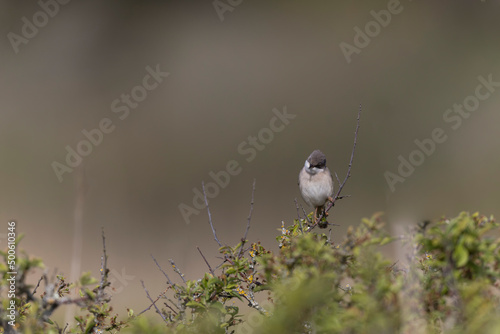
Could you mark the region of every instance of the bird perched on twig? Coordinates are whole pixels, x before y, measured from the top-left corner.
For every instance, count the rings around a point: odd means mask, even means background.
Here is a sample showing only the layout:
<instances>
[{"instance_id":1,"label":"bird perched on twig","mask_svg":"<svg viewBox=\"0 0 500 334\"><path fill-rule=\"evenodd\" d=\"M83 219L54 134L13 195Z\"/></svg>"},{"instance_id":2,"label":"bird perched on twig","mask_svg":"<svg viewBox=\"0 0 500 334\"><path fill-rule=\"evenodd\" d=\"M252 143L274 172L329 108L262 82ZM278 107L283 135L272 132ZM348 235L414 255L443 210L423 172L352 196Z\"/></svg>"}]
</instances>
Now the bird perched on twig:
<instances>
[{"instance_id":1,"label":"bird perched on twig","mask_svg":"<svg viewBox=\"0 0 500 334\"><path fill-rule=\"evenodd\" d=\"M334 184L332 176L326 164L326 156L319 150L314 150L307 159L302 169L299 174L299 180L298 182L302 197L309 206L314 207L314 223L317 223L320 216L326 217L325 206L328 200L333 201L332 198L334 191Z\"/></svg>"}]
</instances>

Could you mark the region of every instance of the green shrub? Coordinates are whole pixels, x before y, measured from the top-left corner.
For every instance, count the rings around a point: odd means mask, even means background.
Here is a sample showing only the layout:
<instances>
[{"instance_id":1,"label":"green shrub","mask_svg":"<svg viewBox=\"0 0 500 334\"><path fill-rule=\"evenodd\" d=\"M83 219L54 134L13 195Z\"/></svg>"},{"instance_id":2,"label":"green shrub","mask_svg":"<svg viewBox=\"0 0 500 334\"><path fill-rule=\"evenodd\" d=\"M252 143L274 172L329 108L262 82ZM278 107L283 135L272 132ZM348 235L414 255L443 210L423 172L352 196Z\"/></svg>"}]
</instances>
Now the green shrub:
<instances>
[{"instance_id":1,"label":"green shrub","mask_svg":"<svg viewBox=\"0 0 500 334\"><path fill-rule=\"evenodd\" d=\"M152 306L146 315L134 315L133 311L121 322L117 320L103 295L109 284L91 280L88 275L80 284L67 284L62 277L52 286L57 296L64 296L70 289L79 289L82 297L80 322L70 332L97 333L96 318L102 331L137 333L380 333L500 333L500 239L492 238L498 226L493 219L477 214L461 213L458 217L420 224L399 237L390 237L383 229L382 215L377 214L355 227L350 227L342 242L334 245L324 230L315 229L305 220L297 220L277 237L280 249L274 254L258 243L247 245L246 239L234 247L225 246L220 248L222 259L221 266L209 265L209 271L199 280L187 280L182 284L173 284L165 271L169 283L164 292L151 298ZM26 258L19 261L21 275L16 306L18 331L24 333L64 333L46 316L48 306L43 296L30 296L32 287L23 286L23 278L31 268L41 266L41 261ZM389 258L380 248L389 243L401 250ZM2 326L6 324L4 299L2 313ZM183 276L172 262L173 271ZM151 321L154 310L158 321ZM6 267L0 266L5 277ZM5 290L5 278L0 287ZM93 290L85 285L96 286ZM239 309L246 304L248 308Z\"/></svg>"}]
</instances>

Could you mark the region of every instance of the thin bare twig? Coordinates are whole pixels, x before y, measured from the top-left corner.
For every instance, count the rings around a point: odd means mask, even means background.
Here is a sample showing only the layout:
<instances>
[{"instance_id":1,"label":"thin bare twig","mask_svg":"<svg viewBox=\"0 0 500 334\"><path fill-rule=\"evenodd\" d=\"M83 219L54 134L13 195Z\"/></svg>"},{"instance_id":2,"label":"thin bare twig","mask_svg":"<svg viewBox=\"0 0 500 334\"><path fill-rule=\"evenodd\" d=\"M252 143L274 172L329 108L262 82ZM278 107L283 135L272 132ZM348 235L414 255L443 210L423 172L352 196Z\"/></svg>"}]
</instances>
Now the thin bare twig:
<instances>
[{"instance_id":1,"label":"thin bare twig","mask_svg":"<svg viewBox=\"0 0 500 334\"><path fill-rule=\"evenodd\" d=\"M159 269L164 275L166 277L167 281L170 285L171 286L175 288L174 284L172 282L167 274L162 268L157 261L153 255L151 253L151 256L155 263Z\"/></svg>"},{"instance_id":2,"label":"thin bare twig","mask_svg":"<svg viewBox=\"0 0 500 334\"><path fill-rule=\"evenodd\" d=\"M301 232L302 233L303 233L302 224L301 222L302 218L300 217L299 206L297 199L296 197L294 200L296 207L298 217L299 221L299 228Z\"/></svg>"},{"instance_id":3,"label":"thin bare twig","mask_svg":"<svg viewBox=\"0 0 500 334\"><path fill-rule=\"evenodd\" d=\"M178 314L171 306L166 303L168 302L164 302L164 305L168 308L176 315ZM175 307L175 304L174 305Z\"/></svg>"},{"instance_id":4,"label":"thin bare twig","mask_svg":"<svg viewBox=\"0 0 500 334\"><path fill-rule=\"evenodd\" d=\"M297 215L299 220L302 219L300 215L299 209L299 205L296 197L294 200L294 202L296 207L297 213Z\"/></svg>"},{"instance_id":5,"label":"thin bare twig","mask_svg":"<svg viewBox=\"0 0 500 334\"><path fill-rule=\"evenodd\" d=\"M168 288L160 294L149 306L138 314L139 315L140 315L151 309L151 307L153 307L155 303L157 303L160 298L164 296L170 287L166 287ZM176 314L178 313L165 303L165 305L169 308ZM142 281L141 281L142 283L144 282ZM144 288L144 283L143 286Z\"/></svg>"},{"instance_id":6,"label":"thin bare twig","mask_svg":"<svg viewBox=\"0 0 500 334\"><path fill-rule=\"evenodd\" d=\"M336 179L340 187L341 182L338 176L337 172L334 172L334 173L336 177Z\"/></svg>"},{"instance_id":7,"label":"thin bare twig","mask_svg":"<svg viewBox=\"0 0 500 334\"><path fill-rule=\"evenodd\" d=\"M186 283L186 281L184 277L184 274L182 273L181 272L177 267L175 263L172 259L169 259L169 261L172 267L176 273L180 276L184 283Z\"/></svg>"},{"instance_id":8,"label":"thin bare twig","mask_svg":"<svg viewBox=\"0 0 500 334\"><path fill-rule=\"evenodd\" d=\"M351 195L343 195L345 196L341 196L337 197L337 201L338 200L346 198L351 197Z\"/></svg>"},{"instance_id":9,"label":"thin bare twig","mask_svg":"<svg viewBox=\"0 0 500 334\"><path fill-rule=\"evenodd\" d=\"M36 291L38 288L41 282L44 277L44 275L42 275L38 281L37 284L34 289L32 293L32 295L35 295Z\"/></svg>"},{"instance_id":10,"label":"thin bare twig","mask_svg":"<svg viewBox=\"0 0 500 334\"><path fill-rule=\"evenodd\" d=\"M216 234L216 231L213 225L210 211L207 198L205 189L204 182L202 182L202 186L204 197L205 202L207 209L209 220L210 225L214 236L215 241L217 242L220 247L223 247Z\"/></svg>"},{"instance_id":11,"label":"thin bare twig","mask_svg":"<svg viewBox=\"0 0 500 334\"><path fill-rule=\"evenodd\" d=\"M69 277L70 281L76 281L81 273L81 266L83 247L84 215L86 187L85 165L83 164L79 166L76 176L76 201L74 209L74 219L73 242L72 257L70 273ZM66 308L65 313L65 322L70 323L74 320L75 312L75 308L71 307L72 308Z\"/></svg>"},{"instance_id":12,"label":"thin bare twig","mask_svg":"<svg viewBox=\"0 0 500 334\"><path fill-rule=\"evenodd\" d=\"M216 266L216 270L217 270L223 266L226 262L226 259L224 259L223 262ZM216 258L222 259L222 257L218 257Z\"/></svg>"},{"instance_id":13,"label":"thin bare twig","mask_svg":"<svg viewBox=\"0 0 500 334\"><path fill-rule=\"evenodd\" d=\"M312 222L309 218L308 215L302 205L300 205L300 206L302 210L306 220L307 220L309 224L312 224Z\"/></svg>"},{"instance_id":14,"label":"thin bare twig","mask_svg":"<svg viewBox=\"0 0 500 334\"><path fill-rule=\"evenodd\" d=\"M208 267L211 274L215 277L215 274L207 260L203 254L198 246L195 248L197 248L200 254L204 260Z\"/></svg>"},{"instance_id":15,"label":"thin bare twig","mask_svg":"<svg viewBox=\"0 0 500 334\"><path fill-rule=\"evenodd\" d=\"M177 305L176 304L172 299L167 296L164 297L168 300L166 301L168 301L173 304L175 308L176 307L180 312L181 310L181 308ZM179 294L179 296L178 300L179 302L181 298Z\"/></svg>"},{"instance_id":16,"label":"thin bare twig","mask_svg":"<svg viewBox=\"0 0 500 334\"><path fill-rule=\"evenodd\" d=\"M107 267L107 255L106 250L105 237L104 228L102 228L102 234L103 250L103 254L101 258L101 280L98 289L98 298L102 299L105 295L104 289L110 284L108 280L108 276L109 270Z\"/></svg>"},{"instance_id":17,"label":"thin bare twig","mask_svg":"<svg viewBox=\"0 0 500 334\"><path fill-rule=\"evenodd\" d=\"M247 223L246 230L244 236L241 241L241 245L238 257L241 257L243 250L244 244L245 244L247 240L247 236L249 231L251 218L252 217L254 201L254 196L256 183L256 179L254 179L253 184L251 197L250 210L249 215L247 219Z\"/></svg>"},{"instance_id":18,"label":"thin bare twig","mask_svg":"<svg viewBox=\"0 0 500 334\"><path fill-rule=\"evenodd\" d=\"M55 320L54 322L56 327L56 331L57 330L59 334L65 334L68 326L70 325L67 322L64 328L62 330L59 325ZM7 331L6 333L8 333Z\"/></svg>"},{"instance_id":19,"label":"thin bare twig","mask_svg":"<svg viewBox=\"0 0 500 334\"><path fill-rule=\"evenodd\" d=\"M340 185L339 189L336 194L332 201L325 211L327 212L334 204L337 199L339 198L340 194L348 179L351 175L351 171L356 147L358 134L360 126L360 118L362 107L360 103L357 118L357 123L354 137L354 141L349 164L348 169L346 176L343 181Z\"/></svg>"},{"instance_id":20,"label":"thin bare twig","mask_svg":"<svg viewBox=\"0 0 500 334\"><path fill-rule=\"evenodd\" d=\"M250 227L250 223L253 211L254 200L254 196L256 183L256 179L254 179L253 183L251 199L250 210L249 215L247 219L247 225L244 237L243 239L247 239L248 232Z\"/></svg>"},{"instance_id":21,"label":"thin bare twig","mask_svg":"<svg viewBox=\"0 0 500 334\"><path fill-rule=\"evenodd\" d=\"M156 305L156 303L160 297L158 297L156 301L152 301L154 300L150 297L148 290L146 288L143 280L141 280L141 282L142 286L146 293L147 297L155 308L157 313L161 316L164 321L164 322L168 324L168 322L166 318ZM141 313L145 312L145 311L150 309L151 306L142 312Z\"/></svg>"},{"instance_id":22,"label":"thin bare twig","mask_svg":"<svg viewBox=\"0 0 500 334\"><path fill-rule=\"evenodd\" d=\"M337 199L340 199L347 196L340 197L340 194L348 179L351 175L351 172L357 140L360 124L360 118L362 107L360 103L357 118L357 123L354 137L354 141L347 173L342 183L341 182L337 192L323 212L320 216L317 222L314 223L309 230L313 229L321 220L325 215L325 213L329 211L334 205ZM336 174L337 178L338 180L338 176Z\"/></svg>"}]
</instances>

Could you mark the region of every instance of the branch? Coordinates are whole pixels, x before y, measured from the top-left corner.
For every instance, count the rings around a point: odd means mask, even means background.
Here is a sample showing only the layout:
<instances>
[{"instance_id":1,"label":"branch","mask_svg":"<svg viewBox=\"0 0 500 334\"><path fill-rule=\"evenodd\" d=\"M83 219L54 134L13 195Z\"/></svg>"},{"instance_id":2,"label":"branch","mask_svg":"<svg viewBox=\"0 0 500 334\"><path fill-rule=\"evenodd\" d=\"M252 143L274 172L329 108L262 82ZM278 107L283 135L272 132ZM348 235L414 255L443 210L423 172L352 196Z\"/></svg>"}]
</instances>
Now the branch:
<instances>
[{"instance_id":1,"label":"branch","mask_svg":"<svg viewBox=\"0 0 500 334\"><path fill-rule=\"evenodd\" d=\"M164 302L164 305L172 311L174 315L177 315L178 314L171 306L166 303L168 302ZM176 305L174 304L173 304L174 306Z\"/></svg>"},{"instance_id":2,"label":"branch","mask_svg":"<svg viewBox=\"0 0 500 334\"><path fill-rule=\"evenodd\" d=\"M247 238L248 232L250 227L250 223L253 211L254 199L254 195L256 183L256 179L254 179L253 183L251 199L251 202L249 215L247 219L247 225L244 237L245 241Z\"/></svg>"},{"instance_id":3,"label":"branch","mask_svg":"<svg viewBox=\"0 0 500 334\"><path fill-rule=\"evenodd\" d=\"M235 290L239 295L245 299L246 299L249 304L249 306L259 311L261 314L265 315L269 314L263 307L259 305L259 303L255 300L254 295L252 289L248 289L247 292L240 288L239 288Z\"/></svg>"},{"instance_id":4,"label":"branch","mask_svg":"<svg viewBox=\"0 0 500 334\"><path fill-rule=\"evenodd\" d=\"M334 172L334 173L336 177L336 179L340 187L341 182L338 176L337 172Z\"/></svg>"},{"instance_id":5,"label":"branch","mask_svg":"<svg viewBox=\"0 0 500 334\"><path fill-rule=\"evenodd\" d=\"M166 273L161 267L157 261L151 253L151 256L155 263L159 269L164 275L166 277L167 281L170 285L171 286L175 289L175 287L174 285L167 274Z\"/></svg>"},{"instance_id":6,"label":"branch","mask_svg":"<svg viewBox=\"0 0 500 334\"><path fill-rule=\"evenodd\" d=\"M180 276L184 283L186 283L186 281L184 277L184 274L182 273L181 272L177 267L172 259L169 259L169 263L170 262L172 267L176 273Z\"/></svg>"},{"instance_id":7,"label":"branch","mask_svg":"<svg viewBox=\"0 0 500 334\"><path fill-rule=\"evenodd\" d=\"M223 247L216 234L216 231L213 225L210 211L207 198L205 189L204 184L204 182L202 182L202 186L204 197L205 202L207 209L209 220L210 225L214 236L215 241L217 242L220 247Z\"/></svg>"},{"instance_id":8,"label":"branch","mask_svg":"<svg viewBox=\"0 0 500 334\"><path fill-rule=\"evenodd\" d=\"M302 234L303 234L302 224L301 220L303 219L300 217L299 206L297 199L298 198L294 198L294 200L297 212L299 223L299 228ZM307 216L306 217L307 219Z\"/></svg>"},{"instance_id":9,"label":"branch","mask_svg":"<svg viewBox=\"0 0 500 334\"><path fill-rule=\"evenodd\" d=\"M104 228L102 228L102 234L103 250L103 254L101 258L101 280L98 288L98 292L97 297L99 301L100 302L104 301L102 300L105 296L105 292L104 291L106 287L110 285L110 283L108 280L109 269L107 267L107 257L105 239Z\"/></svg>"},{"instance_id":10,"label":"branch","mask_svg":"<svg viewBox=\"0 0 500 334\"><path fill-rule=\"evenodd\" d=\"M300 205L300 209L301 208L304 215L304 220L307 220L308 222L308 223L312 224L312 221L310 221L306 212L302 205ZM299 204L297 200L297 198L295 198L294 201L296 206L297 212L297 213L299 220L303 218L300 217L299 208Z\"/></svg>"},{"instance_id":11,"label":"branch","mask_svg":"<svg viewBox=\"0 0 500 334\"><path fill-rule=\"evenodd\" d=\"M250 223L253 211L254 197L255 187L256 183L256 179L254 179L253 183L251 199L250 210L249 215L247 219L247 223L246 230L244 236L241 240L241 245L240 250L238 256L238 258L242 256L244 244L246 243L247 239L248 232L250 227Z\"/></svg>"},{"instance_id":12,"label":"branch","mask_svg":"<svg viewBox=\"0 0 500 334\"><path fill-rule=\"evenodd\" d=\"M351 171L353 163L354 155L357 142L357 140L360 124L360 116L362 108L361 104L360 104L358 112L357 120L357 124L355 132L354 141L350 160L347 173L335 196L330 204L327 208L326 211L328 211L334 204L336 200L340 198L340 194L348 179L351 175Z\"/></svg>"},{"instance_id":13,"label":"branch","mask_svg":"<svg viewBox=\"0 0 500 334\"><path fill-rule=\"evenodd\" d=\"M334 205L337 199L343 198L340 194L348 179L351 175L351 172L357 140L360 124L360 118L362 107L360 103L357 118L357 123L354 137L354 141L347 173L342 183L341 183L337 192L328 206L325 208L324 213L321 214L318 220L318 222L324 217L325 213L329 211ZM315 227L318 223L317 222L311 226L310 230ZM336 173L337 180L339 180ZM343 196L346 197L348 196Z\"/></svg>"},{"instance_id":14,"label":"branch","mask_svg":"<svg viewBox=\"0 0 500 334\"><path fill-rule=\"evenodd\" d=\"M86 195L86 176L84 163L78 167L76 178L76 195L74 211L73 215L74 219L72 257L70 273L69 277L70 281L77 281L81 272L82 253L83 251L84 219L83 221ZM73 322L75 314L75 308L71 307L72 308L66 308L64 318L66 323L69 323Z\"/></svg>"},{"instance_id":15,"label":"branch","mask_svg":"<svg viewBox=\"0 0 500 334\"><path fill-rule=\"evenodd\" d=\"M299 209L299 205L296 197L294 200L294 202L296 207L298 219L300 220L302 219L300 215Z\"/></svg>"},{"instance_id":16,"label":"branch","mask_svg":"<svg viewBox=\"0 0 500 334\"><path fill-rule=\"evenodd\" d=\"M44 280L44 275L42 275L38 281L38 282L35 287L32 293L33 297L35 295L38 288L42 280L43 278Z\"/></svg>"},{"instance_id":17,"label":"branch","mask_svg":"<svg viewBox=\"0 0 500 334\"><path fill-rule=\"evenodd\" d=\"M312 224L312 222L309 218L308 215L305 210L303 206L301 204L300 206L301 208L305 217L305 220L309 221L307 222L311 224Z\"/></svg>"},{"instance_id":18,"label":"branch","mask_svg":"<svg viewBox=\"0 0 500 334\"><path fill-rule=\"evenodd\" d=\"M158 301L163 295L164 297L167 291L168 291L169 287L167 287L167 289L160 294L157 298L156 300L152 301L152 303L145 309L136 315L138 315L138 316L142 314L151 309ZM168 304L164 303L167 307L173 311L176 316L177 314L177 312L171 308ZM143 283L143 288L145 289L144 285ZM142 281L141 281L142 283L144 282Z\"/></svg>"},{"instance_id":19,"label":"branch","mask_svg":"<svg viewBox=\"0 0 500 334\"><path fill-rule=\"evenodd\" d=\"M203 254L198 246L196 247L204 260L207 265L209 269L209 270L214 277L215 277L214 271L212 269L210 265Z\"/></svg>"},{"instance_id":20,"label":"branch","mask_svg":"<svg viewBox=\"0 0 500 334\"><path fill-rule=\"evenodd\" d=\"M168 324L168 321L167 321L165 316L160 311L156 305L156 303L160 297L157 298L156 301L152 301L154 300L150 297L148 290L146 288L143 280L141 280L142 287L143 287L149 300L150 300L152 304L155 308L157 313L161 316L164 321L164 322ZM142 312L141 313L145 312L145 311L150 309L151 306Z\"/></svg>"}]
</instances>

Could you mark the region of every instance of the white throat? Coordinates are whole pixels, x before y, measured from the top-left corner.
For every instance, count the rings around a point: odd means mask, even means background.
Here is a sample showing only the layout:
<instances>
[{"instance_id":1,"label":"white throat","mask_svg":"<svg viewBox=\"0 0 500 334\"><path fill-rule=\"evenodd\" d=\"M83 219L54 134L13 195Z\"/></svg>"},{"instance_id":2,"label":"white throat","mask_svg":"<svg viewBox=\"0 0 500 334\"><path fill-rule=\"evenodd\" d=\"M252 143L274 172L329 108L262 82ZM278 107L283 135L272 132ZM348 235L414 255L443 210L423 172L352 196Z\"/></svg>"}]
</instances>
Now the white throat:
<instances>
[{"instance_id":1,"label":"white throat","mask_svg":"<svg viewBox=\"0 0 500 334\"><path fill-rule=\"evenodd\" d=\"M305 169L308 174L314 175L320 172L324 171L325 170L320 168L314 167L310 168L310 164L306 159L304 166Z\"/></svg>"}]
</instances>

